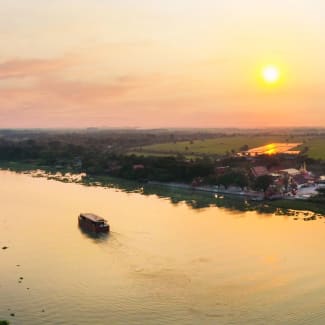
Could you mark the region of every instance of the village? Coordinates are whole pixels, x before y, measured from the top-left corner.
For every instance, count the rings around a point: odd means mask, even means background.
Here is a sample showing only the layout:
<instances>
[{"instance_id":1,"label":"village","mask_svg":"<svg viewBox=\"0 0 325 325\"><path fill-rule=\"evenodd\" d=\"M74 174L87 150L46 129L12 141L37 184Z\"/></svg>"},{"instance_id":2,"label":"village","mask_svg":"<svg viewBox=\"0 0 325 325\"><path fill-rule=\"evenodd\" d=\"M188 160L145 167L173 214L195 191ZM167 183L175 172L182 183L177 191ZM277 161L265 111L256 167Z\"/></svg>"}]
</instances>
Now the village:
<instances>
[{"instance_id":1,"label":"village","mask_svg":"<svg viewBox=\"0 0 325 325\"><path fill-rule=\"evenodd\" d=\"M325 188L325 175L318 175L309 170L305 161L298 168L292 167L297 165L298 158L302 153L298 150L292 150L302 144L298 143L273 143L267 145L236 153L234 159L238 158L246 160L250 166L248 176L251 181L249 185L244 182L240 185L235 179L239 175L233 174L233 180L224 176L230 174L234 166L229 165L216 167L215 169L217 185L203 186L202 178L196 178L192 183L191 187L197 190L247 197L253 200L260 200L291 199L306 200L314 197L318 197ZM274 166L269 167L265 162L266 157L277 157L279 163ZM178 186L176 183L172 186Z\"/></svg>"},{"instance_id":2,"label":"village","mask_svg":"<svg viewBox=\"0 0 325 325\"><path fill-rule=\"evenodd\" d=\"M284 169L276 168L269 170L264 166L258 166L252 167L252 174L256 177L268 175L272 178L272 182L265 192L265 197L270 199L275 198L281 198L308 199L319 194L318 189L322 188L325 184L325 175L315 175L307 169L306 162L304 162L299 169L293 168L288 168ZM283 159L287 159L291 160L302 153L298 150L293 150L302 144L300 143L276 143L261 147L255 148L248 151L249 155L273 154L282 155Z\"/></svg>"}]
</instances>

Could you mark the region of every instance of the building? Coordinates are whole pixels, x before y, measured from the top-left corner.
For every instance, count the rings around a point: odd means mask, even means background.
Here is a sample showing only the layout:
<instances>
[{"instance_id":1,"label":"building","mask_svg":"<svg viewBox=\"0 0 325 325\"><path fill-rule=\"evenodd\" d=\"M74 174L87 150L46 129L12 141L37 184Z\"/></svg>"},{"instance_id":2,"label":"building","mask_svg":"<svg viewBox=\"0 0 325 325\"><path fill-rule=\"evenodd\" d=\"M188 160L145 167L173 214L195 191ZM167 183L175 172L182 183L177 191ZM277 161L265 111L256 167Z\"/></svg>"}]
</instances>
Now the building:
<instances>
[{"instance_id":1,"label":"building","mask_svg":"<svg viewBox=\"0 0 325 325\"><path fill-rule=\"evenodd\" d=\"M252 175L256 178L261 176L268 175L269 173L268 169L264 166L254 166L256 167L252 167L251 170Z\"/></svg>"}]
</instances>

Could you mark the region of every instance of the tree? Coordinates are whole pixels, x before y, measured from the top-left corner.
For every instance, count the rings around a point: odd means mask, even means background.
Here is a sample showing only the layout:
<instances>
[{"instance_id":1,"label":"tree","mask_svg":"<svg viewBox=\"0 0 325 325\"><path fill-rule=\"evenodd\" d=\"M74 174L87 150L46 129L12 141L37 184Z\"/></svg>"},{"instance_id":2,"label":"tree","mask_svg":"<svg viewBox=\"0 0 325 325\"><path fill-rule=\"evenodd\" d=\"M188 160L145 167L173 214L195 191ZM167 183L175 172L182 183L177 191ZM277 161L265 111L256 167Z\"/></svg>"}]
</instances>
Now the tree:
<instances>
[{"instance_id":1,"label":"tree","mask_svg":"<svg viewBox=\"0 0 325 325\"><path fill-rule=\"evenodd\" d=\"M237 171L234 176L235 184L241 188L242 190L246 187L247 187L249 183L249 179L246 173L241 172Z\"/></svg>"},{"instance_id":2,"label":"tree","mask_svg":"<svg viewBox=\"0 0 325 325\"><path fill-rule=\"evenodd\" d=\"M0 325L9 325L9 322L5 320L0 320Z\"/></svg>"},{"instance_id":3,"label":"tree","mask_svg":"<svg viewBox=\"0 0 325 325\"><path fill-rule=\"evenodd\" d=\"M283 178L283 184L285 188L285 191L288 191L289 183L290 178L288 174L285 174Z\"/></svg>"},{"instance_id":4,"label":"tree","mask_svg":"<svg viewBox=\"0 0 325 325\"><path fill-rule=\"evenodd\" d=\"M301 154L305 154L309 151L309 147L307 146L306 146L301 150Z\"/></svg>"},{"instance_id":5,"label":"tree","mask_svg":"<svg viewBox=\"0 0 325 325\"><path fill-rule=\"evenodd\" d=\"M242 189L247 186L248 186L249 180L247 175L244 171L240 170L233 170L219 176L216 181L217 185L222 185L227 189L230 185L234 185L239 187Z\"/></svg>"},{"instance_id":6,"label":"tree","mask_svg":"<svg viewBox=\"0 0 325 325\"><path fill-rule=\"evenodd\" d=\"M241 146L239 150L242 151L248 151L249 150L249 146L246 144L242 146Z\"/></svg>"},{"instance_id":7,"label":"tree","mask_svg":"<svg viewBox=\"0 0 325 325\"><path fill-rule=\"evenodd\" d=\"M266 192L269 187L273 182L273 178L269 175L264 175L256 178L254 185L255 189L259 190L263 190L264 194Z\"/></svg>"},{"instance_id":8,"label":"tree","mask_svg":"<svg viewBox=\"0 0 325 325\"><path fill-rule=\"evenodd\" d=\"M233 184L233 178L231 174L232 173L226 173L222 175L221 175L217 178L216 183L218 185L223 185L226 189L231 185Z\"/></svg>"}]
</instances>

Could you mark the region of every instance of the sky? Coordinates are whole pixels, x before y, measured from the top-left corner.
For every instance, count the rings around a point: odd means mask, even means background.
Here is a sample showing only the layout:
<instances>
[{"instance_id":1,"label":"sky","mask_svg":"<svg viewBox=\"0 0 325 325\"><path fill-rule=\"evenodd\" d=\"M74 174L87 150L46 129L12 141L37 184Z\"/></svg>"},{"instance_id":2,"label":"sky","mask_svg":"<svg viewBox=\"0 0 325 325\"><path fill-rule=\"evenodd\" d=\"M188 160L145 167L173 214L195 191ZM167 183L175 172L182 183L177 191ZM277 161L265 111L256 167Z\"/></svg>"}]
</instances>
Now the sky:
<instances>
[{"instance_id":1,"label":"sky","mask_svg":"<svg viewBox=\"0 0 325 325\"><path fill-rule=\"evenodd\" d=\"M325 126L325 36L325 1L321 0L172 0L1 0L0 15L0 128L59 127L132 127L148 128L171 127L224 127ZM280 81L271 85L261 79L261 68L271 64L280 70Z\"/></svg>"}]
</instances>

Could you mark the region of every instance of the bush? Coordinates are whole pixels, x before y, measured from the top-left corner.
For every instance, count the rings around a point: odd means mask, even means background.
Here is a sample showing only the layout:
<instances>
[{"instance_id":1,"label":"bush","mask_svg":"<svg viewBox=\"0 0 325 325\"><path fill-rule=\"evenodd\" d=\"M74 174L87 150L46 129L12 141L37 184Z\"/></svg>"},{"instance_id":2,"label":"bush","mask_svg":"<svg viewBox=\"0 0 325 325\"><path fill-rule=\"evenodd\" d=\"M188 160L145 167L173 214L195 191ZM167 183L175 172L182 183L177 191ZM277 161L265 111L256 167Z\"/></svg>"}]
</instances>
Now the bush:
<instances>
[{"instance_id":1,"label":"bush","mask_svg":"<svg viewBox=\"0 0 325 325\"><path fill-rule=\"evenodd\" d=\"M0 325L9 325L9 322L5 320L0 320Z\"/></svg>"}]
</instances>

